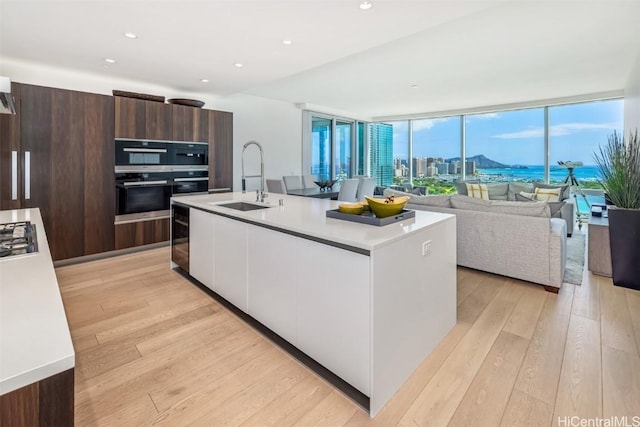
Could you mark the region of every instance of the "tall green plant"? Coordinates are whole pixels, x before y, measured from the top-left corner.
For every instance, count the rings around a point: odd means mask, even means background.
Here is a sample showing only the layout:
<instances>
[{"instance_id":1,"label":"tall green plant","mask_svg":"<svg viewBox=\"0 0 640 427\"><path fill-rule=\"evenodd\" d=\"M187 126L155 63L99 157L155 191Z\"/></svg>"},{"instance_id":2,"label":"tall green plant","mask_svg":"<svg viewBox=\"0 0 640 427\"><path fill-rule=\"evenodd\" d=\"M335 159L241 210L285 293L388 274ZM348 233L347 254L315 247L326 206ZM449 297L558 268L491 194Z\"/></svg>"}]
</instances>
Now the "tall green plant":
<instances>
[{"instance_id":1,"label":"tall green plant","mask_svg":"<svg viewBox=\"0 0 640 427\"><path fill-rule=\"evenodd\" d=\"M599 169L600 175L600 182L611 201L619 208L640 209L640 139L638 139L638 130L634 133L630 132L629 139L625 142L624 137L616 132L609 136L607 145L600 147L599 152L594 153L594 159Z\"/></svg>"}]
</instances>

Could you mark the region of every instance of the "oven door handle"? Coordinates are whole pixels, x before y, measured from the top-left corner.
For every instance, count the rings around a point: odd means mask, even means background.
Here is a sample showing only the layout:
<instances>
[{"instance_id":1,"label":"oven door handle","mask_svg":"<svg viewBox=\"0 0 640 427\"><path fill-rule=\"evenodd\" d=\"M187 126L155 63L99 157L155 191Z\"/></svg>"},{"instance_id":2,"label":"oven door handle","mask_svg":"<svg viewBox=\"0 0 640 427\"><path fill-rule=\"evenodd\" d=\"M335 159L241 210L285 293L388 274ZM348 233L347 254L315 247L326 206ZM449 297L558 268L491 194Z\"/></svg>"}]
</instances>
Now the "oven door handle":
<instances>
[{"instance_id":1,"label":"oven door handle","mask_svg":"<svg viewBox=\"0 0 640 427\"><path fill-rule=\"evenodd\" d=\"M174 181L177 182L184 182L203 181L208 181L209 178L207 177L196 177L194 178L174 178Z\"/></svg>"},{"instance_id":2,"label":"oven door handle","mask_svg":"<svg viewBox=\"0 0 640 427\"><path fill-rule=\"evenodd\" d=\"M167 149L163 149L143 148L123 148L124 153L125 152L142 153L167 153Z\"/></svg>"},{"instance_id":3,"label":"oven door handle","mask_svg":"<svg viewBox=\"0 0 640 427\"><path fill-rule=\"evenodd\" d=\"M167 180L162 180L160 181L144 181L124 182L123 185L126 186L137 186L156 185L167 184Z\"/></svg>"}]
</instances>

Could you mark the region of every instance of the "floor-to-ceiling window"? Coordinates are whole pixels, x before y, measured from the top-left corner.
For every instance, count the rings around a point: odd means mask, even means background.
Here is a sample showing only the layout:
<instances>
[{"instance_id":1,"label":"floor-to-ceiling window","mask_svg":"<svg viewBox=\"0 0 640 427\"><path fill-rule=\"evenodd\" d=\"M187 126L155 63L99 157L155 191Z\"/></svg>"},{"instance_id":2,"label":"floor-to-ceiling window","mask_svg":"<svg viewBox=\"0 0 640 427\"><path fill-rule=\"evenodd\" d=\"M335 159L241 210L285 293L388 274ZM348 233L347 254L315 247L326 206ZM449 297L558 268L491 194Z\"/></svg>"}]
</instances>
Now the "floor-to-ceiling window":
<instances>
[{"instance_id":1,"label":"floor-to-ceiling window","mask_svg":"<svg viewBox=\"0 0 640 427\"><path fill-rule=\"evenodd\" d=\"M354 132L354 123L337 120L335 136L336 134L335 152L333 165L334 169L334 176L336 179L341 180L352 176L352 167L351 163L352 159L352 153L354 149L352 142L352 136Z\"/></svg>"},{"instance_id":2,"label":"floor-to-ceiling window","mask_svg":"<svg viewBox=\"0 0 640 427\"><path fill-rule=\"evenodd\" d=\"M332 124L330 119L319 117L311 117L311 173L321 180L327 180L331 178L331 158L332 136Z\"/></svg>"},{"instance_id":3,"label":"floor-to-ceiling window","mask_svg":"<svg viewBox=\"0 0 640 427\"><path fill-rule=\"evenodd\" d=\"M598 175L593 156L601 147L607 143L607 139L614 131L621 133L623 126L623 100L608 100L604 101L581 103L549 107L549 146L550 182L562 182L568 178L568 168L564 165L559 165L558 162L578 164L573 170L573 176L582 188L602 188L597 180Z\"/></svg>"},{"instance_id":4,"label":"floor-to-ceiling window","mask_svg":"<svg viewBox=\"0 0 640 427\"><path fill-rule=\"evenodd\" d=\"M369 125L369 138L370 156L369 156L371 176L376 177L377 186L389 186L410 182L409 167L409 138L408 121L396 121L398 122L374 123Z\"/></svg>"},{"instance_id":5,"label":"floor-to-ceiling window","mask_svg":"<svg viewBox=\"0 0 640 427\"><path fill-rule=\"evenodd\" d=\"M480 178L482 182L544 180L545 175L544 134L544 108L535 108L493 113L469 115L464 116L466 153L465 165L467 178L475 177Z\"/></svg>"},{"instance_id":6,"label":"floor-to-ceiling window","mask_svg":"<svg viewBox=\"0 0 640 427\"><path fill-rule=\"evenodd\" d=\"M459 179L462 171L461 160L461 120L460 116L442 118L413 120L411 128L412 132L412 184L415 186L428 188L430 194L452 193L455 189L454 182Z\"/></svg>"},{"instance_id":7,"label":"floor-to-ceiling window","mask_svg":"<svg viewBox=\"0 0 640 427\"><path fill-rule=\"evenodd\" d=\"M332 179L341 180L353 176L358 163L356 157L358 150L356 133L357 129L355 120L343 119L327 115L309 112L304 112L304 117L306 130L303 139L303 172L315 175L318 179L325 180Z\"/></svg>"}]
</instances>

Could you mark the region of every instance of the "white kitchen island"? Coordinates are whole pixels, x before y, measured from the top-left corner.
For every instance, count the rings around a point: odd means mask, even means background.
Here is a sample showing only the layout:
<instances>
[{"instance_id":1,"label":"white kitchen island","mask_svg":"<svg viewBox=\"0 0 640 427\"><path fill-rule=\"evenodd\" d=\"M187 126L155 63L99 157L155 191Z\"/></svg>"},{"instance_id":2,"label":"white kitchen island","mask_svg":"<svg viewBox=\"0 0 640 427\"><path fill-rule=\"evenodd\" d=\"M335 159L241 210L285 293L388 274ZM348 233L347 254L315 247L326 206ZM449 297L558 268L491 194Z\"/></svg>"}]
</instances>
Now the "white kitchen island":
<instances>
[{"instance_id":1,"label":"white kitchen island","mask_svg":"<svg viewBox=\"0 0 640 427\"><path fill-rule=\"evenodd\" d=\"M338 208L338 201L271 194L265 209L242 211L220 206L233 201L255 202L255 193L228 193L177 197L171 201L189 207L189 274L194 278L276 333L369 398L370 416L376 415L456 323L456 238L455 215L418 211L413 219L380 227L325 217L326 210Z\"/></svg>"},{"instance_id":2,"label":"white kitchen island","mask_svg":"<svg viewBox=\"0 0 640 427\"><path fill-rule=\"evenodd\" d=\"M74 376L75 354L61 296L50 253L41 215L38 209L0 210L0 223L29 221L36 226L38 252L0 259L0 404L8 410L0 415L0 424L37 426L54 425L58 426L73 425L74 403Z\"/></svg>"}]
</instances>

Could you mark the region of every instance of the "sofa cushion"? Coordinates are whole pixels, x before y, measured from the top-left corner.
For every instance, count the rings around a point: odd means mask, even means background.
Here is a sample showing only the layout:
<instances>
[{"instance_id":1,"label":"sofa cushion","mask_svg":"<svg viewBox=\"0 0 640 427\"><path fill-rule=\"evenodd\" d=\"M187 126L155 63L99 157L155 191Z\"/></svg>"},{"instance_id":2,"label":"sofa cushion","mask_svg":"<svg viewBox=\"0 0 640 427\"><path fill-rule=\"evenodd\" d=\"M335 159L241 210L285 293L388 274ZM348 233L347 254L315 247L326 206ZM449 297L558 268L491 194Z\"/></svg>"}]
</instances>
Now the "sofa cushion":
<instances>
[{"instance_id":1,"label":"sofa cushion","mask_svg":"<svg viewBox=\"0 0 640 427\"><path fill-rule=\"evenodd\" d=\"M566 201L560 201L552 202L550 201L545 203L547 203L549 207L551 217L561 217L561 208L565 205ZM535 193L529 193L521 192L515 195L517 201L527 202L531 202L535 201L534 196L535 198Z\"/></svg>"},{"instance_id":2,"label":"sofa cushion","mask_svg":"<svg viewBox=\"0 0 640 427\"><path fill-rule=\"evenodd\" d=\"M525 216L550 217L550 208L546 202L539 201L525 202L515 202L497 200L493 201L472 198L467 196L455 195L451 195L451 203L453 208L480 211L504 214L520 215Z\"/></svg>"},{"instance_id":3,"label":"sofa cushion","mask_svg":"<svg viewBox=\"0 0 640 427\"><path fill-rule=\"evenodd\" d=\"M508 193L509 183L505 182L506 183L495 183L487 184L488 192L490 200L508 200Z\"/></svg>"},{"instance_id":4,"label":"sofa cushion","mask_svg":"<svg viewBox=\"0 0 640 427\"><path fill-rule=\"evenodd\" d=\"M409 196L408 204L420 205L425 206L434 206L450 208L451 204L450 200L452 195L430 195L420 196L408 193L401 192L396 190L386 189L384 191L384 196L387 197L391 195L398 196Z\"/></svg>"},{"instance_id":5,"label":"sofa cushion","mask_svg":"<svg viewBox=\"0 0 640 427\"><path fill-rule=\"evenodd\" d=\"M515 201L515 194L522 192L520 191L529 192L533 192L533 188L532 184L528 183L516 182L509 182L509 187L508 191L507 200Z\"/></svg>"},{"instance_id":6,"label":"sofa cushion","mask_svg":"<svg viewBox=\"0 0 640 427\"><path fill-rule=\"evenodd\" d=\"M548 184L540 182L534 182L533 184L534 192L536 188L549 189L561 189L560 196L560 201L564 200L570 197L570 184L564 184L560 185L558 184Z\"/></svg>"},{"instance_id":7,"label":"sofa cushion","mask_svg":"<svg viewBox=\"0 0 640 427\"><path fill-rule=\"evenodd\" d=\"M536 187L534 193L535 191L535 199L538 200L555 202L560 201L561 193L562 189L558 188L553 189L549 188L544 188Z\"/></svg>"},{"instance_id":8,"label":"sofa cushion","mask_svg":"<svg viewBox=\"0 0 640 427\"><path fill-rule=\"evenodd\" d=\"M468 195L467 193L467 189L466 184L469 183L474 184L478 184L480 183L480 179L470 179L468 180L455 182L455 186L458 194L463 195Z\"/></svg>"},{"instance_id":9,"label":"sofa cushion","mask_svg":"<svg viewBox=\"0 0 640 427\"><path fill-rule=\"evenodd\" d=\"M485 200L489 200L489 196L488 189L486 184L478 184L466 183L467 191L468 196Z\"/></svg>"}]
</instances>

